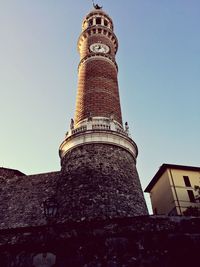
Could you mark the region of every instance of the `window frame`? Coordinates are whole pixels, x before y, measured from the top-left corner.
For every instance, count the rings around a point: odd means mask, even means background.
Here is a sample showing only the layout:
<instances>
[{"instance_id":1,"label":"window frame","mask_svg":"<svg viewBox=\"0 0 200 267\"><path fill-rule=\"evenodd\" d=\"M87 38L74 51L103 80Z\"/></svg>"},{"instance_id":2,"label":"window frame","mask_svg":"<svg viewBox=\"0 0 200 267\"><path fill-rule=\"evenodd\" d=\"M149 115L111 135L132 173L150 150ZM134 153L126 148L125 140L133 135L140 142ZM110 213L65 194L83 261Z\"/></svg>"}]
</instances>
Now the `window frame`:
<instances>
[{"instance_id":1,"label":"window frame","mask_svg":"<svg viewBox=\"0 0 200 267\"><path fill-rule=\"evenodd\" d=\"M187 190L188 195L190 202L195 203L196 202L193 190Z\"/></svg>"},{"instance_id":2,"label":"window frame","mask_svg":"<svg viewBox=\"0 0 200 267\"><path fill-rule=\"evenodd\" d=\"M191 187L191 185L190 181L189 176L183 176L184 182L186 187Z\"/></svg>"}]
</instances>

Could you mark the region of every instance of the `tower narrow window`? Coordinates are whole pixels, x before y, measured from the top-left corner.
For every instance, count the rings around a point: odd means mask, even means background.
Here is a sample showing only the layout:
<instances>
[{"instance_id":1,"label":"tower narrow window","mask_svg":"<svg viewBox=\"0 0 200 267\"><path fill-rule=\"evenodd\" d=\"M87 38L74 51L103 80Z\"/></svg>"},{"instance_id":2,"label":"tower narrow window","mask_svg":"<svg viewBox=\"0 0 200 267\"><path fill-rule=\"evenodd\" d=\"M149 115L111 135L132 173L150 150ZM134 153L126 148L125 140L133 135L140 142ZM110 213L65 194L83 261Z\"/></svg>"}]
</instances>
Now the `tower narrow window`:
<instances>
[{"instance_id":1,"label":"tower narrow window","mask_svg":"<svg viewBox=\"0 0 200 267\"><path fill-rule=\"evenodd\" d=\"M101 17L97 17L96 20L96 24L101 25Z\"/></svg>"},{"instance_id":2,"label":"tower narrow window","mask_svg":"<svg viewBox=\"0 0 200 267\"><path fill-rule=\"evenodd\" d=\"M108 27L106 26L108 26L108 21L106 20L104 20L104 26Z\"/></svg>"},{"instance_id":3,"label":"tower narrow window","mask_svg":"<svg viewBox=\"0 0 200 267\"><path fill-rule=\"evenodd\" d=\"M194 194L192 190L187 190L190 202L195 202L195 199Z\"/></svg>"},{"instance_id":4,"label":"tower narrow window","mask_svg":"<svg viewBox=\"0 0 200 267\"><path fill-rule=\"evenodd\" d=\"M183 176L184 182L186 187L191 187L191 184L188 176Z\"/></svg>"},{"instance_id":5,"label":"tower narrow window","mask_svg":"<svg viewBox=\"0 0 200 267\"><path fill-rule=\"evenodd\" d=\"M92 26L93 24L93 19L90 19L89 22L89 26Z\"/></svg>"}]
</instances>

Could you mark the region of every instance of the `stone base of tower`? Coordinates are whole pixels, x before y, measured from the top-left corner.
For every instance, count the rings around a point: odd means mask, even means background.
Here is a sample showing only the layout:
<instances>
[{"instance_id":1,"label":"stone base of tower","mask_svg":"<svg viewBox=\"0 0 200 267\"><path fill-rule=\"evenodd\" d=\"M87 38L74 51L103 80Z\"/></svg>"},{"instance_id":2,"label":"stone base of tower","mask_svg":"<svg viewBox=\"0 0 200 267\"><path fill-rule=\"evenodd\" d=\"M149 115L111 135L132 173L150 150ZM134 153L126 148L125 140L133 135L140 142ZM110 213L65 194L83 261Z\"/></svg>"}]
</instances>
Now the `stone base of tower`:
<instances>
[{"instance_id":1,"label":"stone base of tower","mask_svg":"<svg viewBox=\"0 0 200 267\"><path fill-rule=\"evenodd\" d=\"M148 214L135 163L133 156L125 149L114 145L93 143L94 144L86 144L77 147L66 154L62 160L62 168L61 170L63 178L60 196L62 196L64 205L62 213L69 219L75 220L90 220L96 218L105 218L128 217ZM69 198L69 203L65 200Z\"/></svg>"}]
</instances>

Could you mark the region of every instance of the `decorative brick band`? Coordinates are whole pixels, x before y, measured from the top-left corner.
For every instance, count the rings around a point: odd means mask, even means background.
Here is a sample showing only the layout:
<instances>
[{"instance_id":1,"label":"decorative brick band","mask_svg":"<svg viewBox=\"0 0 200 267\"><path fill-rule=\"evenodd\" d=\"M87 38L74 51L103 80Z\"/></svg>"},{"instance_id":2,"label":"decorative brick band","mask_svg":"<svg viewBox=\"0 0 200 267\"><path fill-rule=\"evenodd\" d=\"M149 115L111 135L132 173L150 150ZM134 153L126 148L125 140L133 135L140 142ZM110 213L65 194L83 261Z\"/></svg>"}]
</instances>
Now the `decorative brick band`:
<instances>
[{"instance_id":1,"label":"decorative brick band","mask_svg":"<svg viewBox=\"0 0 200 267\"><path fill-rule=\"evenodd\" d=\"M116 68L117 72L118 70L118 66L114 58L108 54L100 53L92 53L88 55L83 58L80 62L78 66L78 71L79 69L83 63L85 63L87 60L92 59L97 59L108 60L109 63L113 64Z\"/></svg>"}]
</instances>

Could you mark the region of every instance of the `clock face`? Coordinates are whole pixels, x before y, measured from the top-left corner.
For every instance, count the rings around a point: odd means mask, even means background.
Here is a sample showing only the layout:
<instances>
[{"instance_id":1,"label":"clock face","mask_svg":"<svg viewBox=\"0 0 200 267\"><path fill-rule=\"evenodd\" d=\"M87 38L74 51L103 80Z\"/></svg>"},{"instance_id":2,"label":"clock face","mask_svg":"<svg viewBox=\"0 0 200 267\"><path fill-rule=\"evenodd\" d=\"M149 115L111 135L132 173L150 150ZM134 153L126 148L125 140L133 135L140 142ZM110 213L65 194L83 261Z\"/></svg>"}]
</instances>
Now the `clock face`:
<instances>
[{"instance_id":1,"label":"clock face","mask_svg":"<svg viewBox=\"0 0 200 267\"><path fill-rule=\"evenodd\" d=\"M93 52L98 53L96 52L104 53L108 53L110 49L109 48L107 45L99 43L95 43L91 45L90 46L90 50Z\"/></svg>"}]
</instances>

